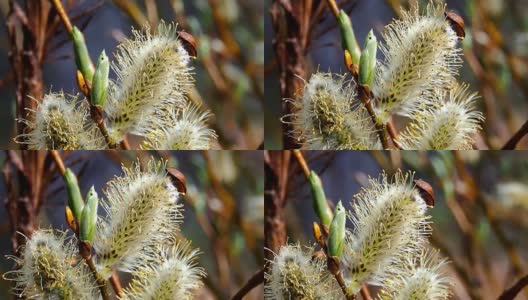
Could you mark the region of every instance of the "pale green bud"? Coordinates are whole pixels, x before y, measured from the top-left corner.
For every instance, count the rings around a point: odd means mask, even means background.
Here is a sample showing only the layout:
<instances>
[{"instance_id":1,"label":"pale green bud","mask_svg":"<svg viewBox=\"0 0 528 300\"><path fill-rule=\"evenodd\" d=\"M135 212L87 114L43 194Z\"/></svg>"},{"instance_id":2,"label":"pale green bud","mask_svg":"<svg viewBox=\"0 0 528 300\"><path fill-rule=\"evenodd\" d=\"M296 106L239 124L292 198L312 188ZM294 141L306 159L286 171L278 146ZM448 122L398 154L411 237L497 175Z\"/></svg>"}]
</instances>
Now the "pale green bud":
<instances>
[{"instance_id":1,"label":"pale green bud","mask_svg":"<svg viewBox=\"0 0 528 300\"><path fill-rule=\"evenodd\" d=\"M83 33L75 26L74 26L71 34L73 42L74 47L75 61L78 68L81 72L87 81L91 82L94 72L94 68L90 58Z\"/></svg>"},{"instance_id":2,"label":"pale green bud","mask_svg":"<svg viewBox=\"0 0 528 300\"><path fill-rule=\"evenodd\" d=\"M322 184L321 180L317 174L312 170L308 178L310 185L312 194L313 202L313 206L316 213L320 220L323 225L330 226L332 218L332 213L327 205L325 193Z\"/></svg>"},{"instance_id":3,"label":"pale green bud","mask_svg":"<svg viewBox=\"0 0 528 300\"><path fill-rule=\"evenodd\" d=\"M72 169L67 168L65 173L63 176L65 182L68 195L68 205L72 211L75 219L78 224L81 217L82 210L84 205L77 178L75 174L70 170Z\"/></svg>"},{"instance_id":4,"label":"pale green bud","mask_svg":"<svg viewBox=\"0 0 528 300\"><path fill-rule=\"evenodd\" d=\"M92 243L94 237L97 219L98 200L98 196L93 186L92 186L87 194L86 199L86 204L83 209L81 218L80 223L80 241L86 241Z\"/></svg>"},{"instance_id":5,"label":"pale green bud","mask_svg":"<svg viewBox=\"0 0 528 300\"><path fill-rule=\"evenodd\" d=\"M370 30L365 41L364 48L360 58L359 77L359 81L360 85L367 86L371 86L375 75L376 62L377 46L377 39L372 30Z\"/></svg>"},{"instance_id":6,"label":"pale green bud","mask_svg":"<svg viewBox=\"0 0 528 300\"><path fill-rule=\"evenodd\" d=\"M340 257L343 251L343 246L345 238L346 215L345 210L340 200L335 209L334 213L334 217L330 226L330 235L328 241L328 255L333 256Z\"/></svg>"},{"instance_id":7,"label":"pale green bud","mask_svg":"<svg viewBox=\"0 0 528 300\"><path fill-rule=\"evenodd\" d=\"M92 104L98 106L103 107L107 96L108 82L108 78L110 67L109 61L107 56L104 50L103 50L98 59L97 66L93 77L92 90L91 100Z\"/></svg>"},{"instance_id":8,"label":"pale green bud","mask_svg":"<svg viewBox=\"0 0 528 300\"><path fill-rule=\"evenodd\" d=\"M338 16L338 22L341 34L342 44L343 49L348 50L352 58L353 63L357 65L359 64L361 52L355 36L350 18L345 11L341 10Z\"/></svg>"}]
</instances>

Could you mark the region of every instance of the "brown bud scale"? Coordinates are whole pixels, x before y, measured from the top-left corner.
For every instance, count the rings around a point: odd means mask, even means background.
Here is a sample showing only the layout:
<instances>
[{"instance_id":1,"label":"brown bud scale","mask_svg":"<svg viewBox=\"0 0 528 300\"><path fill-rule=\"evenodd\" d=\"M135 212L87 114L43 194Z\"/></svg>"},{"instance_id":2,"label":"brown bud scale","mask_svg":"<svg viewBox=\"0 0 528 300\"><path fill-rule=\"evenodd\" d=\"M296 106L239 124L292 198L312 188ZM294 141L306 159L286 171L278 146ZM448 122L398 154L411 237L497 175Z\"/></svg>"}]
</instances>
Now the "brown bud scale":
<instances>
[{"instance_id":1,"label":"brown bud scale","mask_svg":"<svg viewBox=\"0 0 528 300\"><path fill-rule=\"evenodd\" d=\"M417 179L419 180L414 180L415 185L419 192L421 197L423 198L427 205L432 206L434 206L434 193L433 189L431 185L425 181L421 179Z\"/></svg>"}]
</instances>

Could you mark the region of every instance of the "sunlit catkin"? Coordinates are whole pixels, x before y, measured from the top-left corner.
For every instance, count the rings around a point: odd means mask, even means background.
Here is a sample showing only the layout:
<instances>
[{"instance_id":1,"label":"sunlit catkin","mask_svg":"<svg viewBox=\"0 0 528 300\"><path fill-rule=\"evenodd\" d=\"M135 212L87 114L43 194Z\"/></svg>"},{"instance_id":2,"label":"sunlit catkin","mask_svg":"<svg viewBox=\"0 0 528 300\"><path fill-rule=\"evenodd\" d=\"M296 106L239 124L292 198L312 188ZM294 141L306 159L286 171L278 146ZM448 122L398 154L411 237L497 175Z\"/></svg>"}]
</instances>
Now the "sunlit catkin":
<instances>
[{"instance_id":1,"label":"sunlit catkin","mask_svg":"<svg viewBox=\"0 0 528 300\"><path fill-rule=\"evenodd\" d=\"M53 150L72 150L85 149L89 150L106 148L105 142L99 130L91 121L88 114L89 110L85 101L78 101L77 96L69 95L61 93L49 93L39 102L36 110L32 111L28 120L19 120L27 124L27 133L19 135L16 140L20 143L27 144L29 149L40 150L48 149Z\"/></svg>"},{"instance_id":2,"label":"sunlit catkin","mask_svg":"<svg viewBox=\"0 0 528 300\"><path fill-rule=\"evenodd\" d=\"M280 300L301 299L310 300L339 299L339 288L334 280L326 270L326 262L318 259L312 259L311 257L313 250L311 247L302 248L298 245L288 245L282 247L271 263L270 273L266 273L267 284L265 286L264 299Z\"/></svg>"},{"instance_id":3,"label":"sunlit catkin","mask_svg":"<svg viewBox=\"0 0 528 300\"><path fill-rule=\"evenodd\" d=\"M142 255L143 259L139 258L133 268L132 274L134 277L129 285L124 291L124 296L120 299L139 300L147 299L166 300L186 300L195 299L194 295L197 290L202 284L201 279L206 276L204 270L196 265L196 258L198 254L198 250L190 250L188 242L180 242L176 245L169 248L153 248L147 251Z\"/></svg>"},{"instance_id":4,"label":"sunlit catkin","mask_svg":"<svg viewBox=\"0 0 528 300\"><path fill-rule=\"evenodd\" d=\"M159 243L173 236L182 218L180 210L181 206L179 202L180 195L177 189L166 175L165 164L151 160L142 172L138 162L131 169L123 167L124 175L111 180L106 191L107 200L102 202L102 207L108 212L104 222L100 223L96 230L94 245L97 254L96 261L99 274L105 278L109 277L113 269L129 270L130 265L146 246Z\"/></svg>"},{"instance_id":5,"label":"sunlit catkin","mask_svg":"<svg viewBox=\"0 0 528 300\"><path fill-rule=\"evenodd\" d=\"M191 67L189 67L190 57L178 38L175 26L171 24L160 23L155 34L151 34L148 27L141 31L133 30L134 38L127 40L118 46L118 50L115 55L117 63L111 65L117 76L117 81L112 87L104 109L108 116L107 125L111 139L115 142L121 141L126 133L143 134L145 127L157 117L156 112L167 107L182 105L185 101L184 95L192 84Z\"/></svg>"},{"instance_id":6,"label":"sunlit catkin","mask_svg":"<svg viewBox=\"0 0 528 300\"><path fill-rule=\"evenodd\" d=\"M425 214L427 206L412 182L412 174L398 171L392 180L388 179L384 172L379 180L370 179L370 188L365 188L355 197L354 208L349 217L353 225L353 230L348 233L344 248L343 261L346 267L346 275L348 288L356 294L364 283L383 286L395 274L401 274L402 261L415 253L419 252L429 230L427 218Z\"/></svg>"},{"instance_id":7,"label":"sunlit catkin","mask_svg":"<svg viewBox=\"0 0 528 300\"><path fill-rule=\"evenodd\" d=\"M355 90L355 84L351 81L346 81L344 77L327 73L315 73L306 84L302 98L293 102L296 107L292 122L296 128L293 135L300 140L304 140L304 148L311 149L351 149L355 150L380 149L379 143L376 137L372 122L364 108L359 104Z\"/></svg>"},{"instance_id":8,"label":"sunlit catkin","mask_svg":"<svg viewBox=\"0 0 528 300\"><path fill-rule=\"evenodd\" d=\"M88 268L83 261L77 261L76 256L77 250L72 240L66 242L66 233L61 233L55 234L49 230L40 230L35 231L22 250L20 258L12 257L21 268L8 272L4 276L4 278L15 282L15 287L14 292L21 297L29 299L63 299L72 300L79 299L84 300L99 299L98 289Z\"/></svg>"},{"instance_id":9,"label":"sunlit catkin","mask_svg":"<svg viewBox=\"0 0 528 300\"><path fill-rule=\"evenodd\" d=\"M379 120L384 123L388 121L389 117L394 113L407 114L419 100L424 100L422 96L435 88L441 87L446 89L450 87L461 63L460 50L457 46L458 37L444 16L445 5L437 5L430 3L422 16L417 7L408 12L403 12L402 20L395 20L387 26L383 35L385 43L380 45L381 52L384 54L385 60L378 68L378 72L374 86L372 90L376 98L376 114Z\"/></svg>"},{"instance_id":10,"label":"sunlit catkin","mask_svg":"<svg viewBox=\"0 0 528 300\"><path fill-rule=\"evenodd\" d=\"M436 94L438 104L425 107L411 114L412 121L397 139L403 149L412 150L467 150L472 149L472 144L483 120L482 113L475 110L475 105L477 94L468 91L468 85L460 85L456 84L450 91L446 91L438 90Z\"/></svg>"},{"instance_id":11,"label":"sunlit catkin","mask_svg":"<svg viewBox=\"0 0 528 300\"><path fill-rule=\"evenodd\" d=\"M148 125L148 129L146 130L144 143L141 145L142 149L171 150L206 150L211 149L216 138L215 131L207 127L207 122L211 115L209 112L201 112L199 108L191 104L187 104L183 108L175 110L171 110L165 115L161 116Z\"/></svg>"},{"instance_id":12,"label":"sunlit catkin","mask_svg":"<svg viewBox=\"0 0 528 300\"><path fill-rule=\"evenodd\" d=\"M447 260L438 258L438 252L434 250L424 250L419 256L408 260L405 272L391 279L386 289L381 292L380 300L419 300L423 299L434 300L444 300L449 298L451 294L450 289L451 282L450 278L442 276L441 269L447 264Z\"/></svg>"}]
</instances>

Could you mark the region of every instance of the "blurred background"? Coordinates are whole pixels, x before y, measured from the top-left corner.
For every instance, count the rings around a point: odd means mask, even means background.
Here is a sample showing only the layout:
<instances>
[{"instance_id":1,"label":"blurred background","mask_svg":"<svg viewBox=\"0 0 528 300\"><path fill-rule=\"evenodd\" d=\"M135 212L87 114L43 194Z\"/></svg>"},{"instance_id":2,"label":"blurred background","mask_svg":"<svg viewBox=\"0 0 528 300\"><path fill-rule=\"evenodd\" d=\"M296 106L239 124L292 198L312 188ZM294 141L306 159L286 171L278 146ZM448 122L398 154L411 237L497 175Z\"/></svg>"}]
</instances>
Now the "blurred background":
<instances>
[{"instance_id":1,"label":"blurred background","mask_svg":"<svg viewBox=\"0 0 528 300\"><path fill-rule=\"evenodd\" d=\"M331 152L303 151L308 167L320 175L329 202L334 205L341 200L347 210L360 188L368 186L368 177L377 178L383 170L390 176L398 169L415 172L414 179L424 179L434 187L435 205L427 211L432 217L432 234L430 241L433 247L440 249L441 254L452 262L444 269L447 275L454 279L454 299L497 299L500 294L528 273L528 238L528 163L525 151L474 151L452 152L444 151L432 152L401 151L397 152L367 151L335 151ZM312 222L319 221L313 209L310 188L296 158L293 154L268 152L266 160L271 165L281 165L284 176L278 176L279 189L284 189L284 222L288 243L313 244ZM521 292L516 299L528 299L527 292ZM371 285L370 290L375 296L376 288ZM265 196L271 193L267 184ZM266 215L271 206L266 202ZM266 228L266 237L270 234Z\"/></svg>"},{"instance_id":2,"label":"blurred background","mask_svg":"<svg viewBox=\"0 0 528 300\"><path fill-rule=\"evenodd\" d=\"M478 109L483 112L486 119L479 137L475 145L477 149L500 149L528 118L528 8L528 1L506 0L446 0L447 8L460 14L465 21L466 37L462 44L464 65L460 71L459 81L470 83L471 90L479 92ZM341 73L346 74L347 70L343 62L343 55L339 33L334 16L325 8L324 12L312 15L312 21L306 30L307 44L300 50L306 52L304 68L296 69L297 73L304 72L307 80L314 71ZM369 30L374 29L379 41L384 27L400 14L400 7L407 8L410 2L420 2L422 6L430 0L341 0L336 3L350 15L358 42L361 46ZM265 77L267 105L266 104L265 135L266 149L282 149L281 113L281 100L277 57L275 55L272 42L274 38L272 20L269 13L265 15L265 49L266 73ZM528 138L520 142L517 149L528 149ZM265 6L268 12L273 1L265 0ZM314 8L322 1L315 0ZM378 50L378 60L383 57Z\"/></svg>"},{"instance_id":3,"label":"blurred background","mask_svg":"<svg viewBox=\"0 0 528 300\"><path fill-rule=\"evenodd\" d=\"M264 93L263 64L264 35L263 6L262 0L80 0L63 0L67 13L76 25L84 31L91 57L94 61L104 48L112 61L114 51L119 41L131 36L131 27L139 28L148 23L155 28L161 19L167 23L174 22L179 24L179 30L184 30L196 37L198 56L192 65L195 69L196 88L189 96L194 101L202 103L203 107L211 110L214 115L211 125L217 132L221 149L256 149L263 141L263 101ZM46 48L43 64L43 92L63 90L68 93L79 93L75 78L75 64L73 60L72 44L60 23L55 32L48 27L49 35L45 40ZM0 0L0 57L0 131L0 149L15 149L19 147L12 141L15 135L15 82L8 55L11 45L5 24L9 11L9 0ZM23 10L28 3L38 7L37 1L49 6L50 0L14 0ZM49 18L59 20L53 10ZM115 74L111 70L110 77L115 79Z\"/></svg>"},{"instance_id":4,"label":"blurred background","mask_svg":"<svg viewBox=\"0 0 528 300\"><path fill-rule=\"evenodd\" d=\"M184 206L184 219L181 227L183 236L192 242L192 247L200 249L201 253L198 257L199 265L205 269L207 274L204 287L197 293L196 299L230 299L263 264L263 167L263 154L259 151L212 151L208 152L186 151L177 152L93 151L62 152L66 166L72 168L78 175L83 196L93 184L100 196L111 178L122 175L121 164L129 167L138 159L145 164L151 158L168 159L168 167L175 167L184 174L187 184L187 196L182 199ZM56 170L51 158L47 156L45 166L40 174L43 182L39 192L40 197L30 200L36 204L35 214L27 221L23 221L24 217L23 209L19 209L18 219L19 225L32 224L37 228L50 228L67 230L64 213L67 196L62 178ZM0 205L0 275L13 268L13 260L7 260L4 256L13 254L13 234L10 224L14 219L6 211L7 204L6 177L10 187L17 183L16 175L6 170L6 165L12 165L16 158L23 157L19 151L0 153L0 162L4 175L0 181L0 198L4 204ZM0 299L14 299L9 295L10 283L0 277ZM245 299L263 299L263 289L261 285L251 291ZM124 273L120 273L121 281L124 287L129 279ZM100 205L99 216L105 213ZM28 164L25 172L32 172Z\"/></svg>"}]
</instances>

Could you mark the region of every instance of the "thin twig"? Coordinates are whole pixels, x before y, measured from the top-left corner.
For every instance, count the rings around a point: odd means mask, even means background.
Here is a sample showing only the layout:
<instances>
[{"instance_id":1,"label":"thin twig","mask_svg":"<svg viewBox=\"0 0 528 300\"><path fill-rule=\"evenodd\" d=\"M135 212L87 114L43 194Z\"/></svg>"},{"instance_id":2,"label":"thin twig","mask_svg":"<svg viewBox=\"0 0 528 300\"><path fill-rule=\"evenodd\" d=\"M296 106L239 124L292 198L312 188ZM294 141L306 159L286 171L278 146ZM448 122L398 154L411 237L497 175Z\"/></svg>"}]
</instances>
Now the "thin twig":
<instances>
[{"instance_id":1,"label":"thin twig","mask_svg":"<svg viewBox=\"0 0 528 300\"><path fill-rule=\"evenodd\" d=\"M114 271L111 276L110 281L115 293L118 297L122 297L123 295L122 287L120 281L118 274Z\"/></svg>"},{"instance_id":2,"label":"thin twig","mask_svg":"<svg viewBox=\"0 0 528 300\"><path fill-rule=\"evenodd\" d=\"M300 150L293 150L293 154L294 154L306 177L308 178L310 174L310 170Z\"/></svg>"},{"instance_id":3,"label":"thin twig","mask_svg":"<svg viewBox=\"0 0 528 300\"><path fill-rule=\"evenodd\" d=\"M232 300L242 300L245 295L249 293L252 289L261 284L264 282L264 268L260 270L251 277L247 282L231 299Z\"/></svg>"},{"instance_id":4,"label":"thin twig","mask_svg":"<svg viewBox=\"0 0 528 300\"><path fill-rule=\"evenodd\" d=\"M527 134L528 134L528 119L522 126L508 141L501 149L502 150L514 150L521 139Z\"/></svg>"},{"instance_id":5,"label":"thin twig","mask_svg":"<svg viewBox=\"0 0 528 300\"><path fill-rule=\"evenodd\" d=\"M360 291L363 298L363 300L372 300L372 298L370 294L370 292L367 286L366 285L362 285L362 286Z\"/></svg>"},{"instance_id":6,"label":"thin twig","mask_svg":"<svg viewBox=\"0 0 528 300\"><path fill-rule=\"evenodd\" d=\"M358 85L358 92L359 96L369 115L372 121L375 126L377 132L381 143L384 149L389 149L389 146L387 138L387 130L385 125L379 122L374 111L370 97L370 91L368 87L360 85Z\"/></svg>"},{"instance_id":7,"label":"thin twig","mask_svg":"<svg viewBox=\"0 0 528 300\"><path fill-rule=\"evenodd\" d=\"M335 0L327 0L327 3L328 5L335 17L338 17L339 15L339 9Z\"/></svg>"},{"instance_id":8,"label":"thin twig","mask_svg":"<svg viewBox=\"0 0 528 300\"><path fill-rule=\"evenodd\" d=\"M59 170L61 175L64 175L66 171L63 161L59 154L57 150L51 150L50 153L54 160Z\"/></svg>"},{"instance_id":9,"label":"thin twig","mask_svg":"<svg viewBox=\"0 0 528 300\"><path fill-rule=\"evenodd\" d=\"M61 19L61 20L68 32L69 33L71 33L73 29L72 25L69 18L66 13L64 8L61 2L61 0L51 0L57 12Z\"/></svg>"},{"instance_id":10,"label":"thin twig","mask_svg":"<svg viewBox=\"0 0 528 300\"><path fill-rule=\"evenodd\" d=\"M85 260L95 279L99 288L101 294L104 300L110 300L109 291L108 292L108 287L104 279L101 278L97 272L95 264L91 255L89 249L85 249L84 247L86 244L80 241L79 246L79 247L81 255Z\"/></svg>"},{"instance_id":11,"label":"thin twig","mask_svg":"<svg viewBox=\"0 0 528 300\"><path fill-rule=\"evenodd\" d=\"M391 118L387 123L387 130L392 141L395 147L400 150L402 149L400 145L397 141L397 138L398 134L393 122Z\"/></svg>"},{"instance_id":12,"label":"thin twig","mask_svg":"<svg viewBox=\"0 0 528 300\"><path fill-rule=\"evenodd\" d=\"M513 300L521 291L523 289L528 285L528 274L520 279L519 280L514 286L509 289L505 290L500 296L497 300Z\"/></svg>"}]
</instances>

